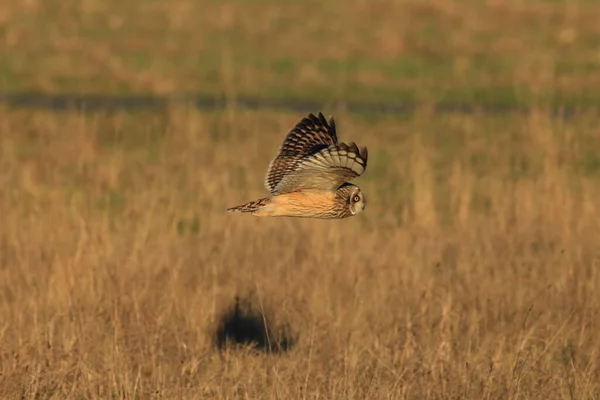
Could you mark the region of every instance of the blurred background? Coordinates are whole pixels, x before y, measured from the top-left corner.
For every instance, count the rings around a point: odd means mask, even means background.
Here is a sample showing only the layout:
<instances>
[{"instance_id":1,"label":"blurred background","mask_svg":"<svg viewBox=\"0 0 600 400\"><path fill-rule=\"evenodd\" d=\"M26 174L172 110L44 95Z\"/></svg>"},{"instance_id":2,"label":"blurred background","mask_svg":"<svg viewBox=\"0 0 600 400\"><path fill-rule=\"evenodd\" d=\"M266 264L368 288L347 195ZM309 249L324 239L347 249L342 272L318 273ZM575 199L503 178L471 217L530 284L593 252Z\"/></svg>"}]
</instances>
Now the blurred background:
<instances>
[{"instance_id":1,"label":"blurred background","mask_svg":"<svg viewBox=\"0 0 600 400\"><path fill-rule=\"evenodd\" d=\"M0 12L3 57L0 66L3 93L25 93L124 96L128 95L197 96L210 99L248 99L279 106L309 103L311 108L351 103L385 106L444 102L452 105L485 106L501 109L538 103L559 106L598 106L599 28L597 23L600 11L594 1L403 1L362 1L321 3L305 0L292 3L273 1L112 1L26 1L2 5Z\"/></svg>"},{"instance_id":2,"label":"blurred background","mask_svg":"<svg viewBox=\"0 0 600 400\"><path fill-rule=\"evenodd\" d=\"M0 397L9 399L268 398L494 398L592 399L600 392L599 290L600 284L600 6L593 0L379 0L375 1L173 0L25 0L0 3ZM285 135L303 116L320 112L335 117L339 139L369 148L369 165L357 181L368 201L361 216L335 221L256 217L225 213L226 208L266 196L262 178Z\"/></svg>"}]
</instances>

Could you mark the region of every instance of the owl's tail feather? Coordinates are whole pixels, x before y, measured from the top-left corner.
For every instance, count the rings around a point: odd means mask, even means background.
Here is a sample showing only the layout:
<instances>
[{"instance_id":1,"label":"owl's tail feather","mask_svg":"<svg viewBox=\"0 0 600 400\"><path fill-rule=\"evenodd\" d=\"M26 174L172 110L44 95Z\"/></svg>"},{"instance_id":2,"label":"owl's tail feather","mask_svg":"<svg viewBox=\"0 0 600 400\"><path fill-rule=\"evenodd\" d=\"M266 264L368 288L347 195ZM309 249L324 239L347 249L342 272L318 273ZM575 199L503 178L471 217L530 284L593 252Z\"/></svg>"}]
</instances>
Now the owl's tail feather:
<instances>
[{"instance_id":1,"label":"owl's tail feather","mask_svg":"<svg viewBox=\"0 0 600 400\"><path fill-rule=\"evenodd\" d=\"M270 204L271 200L268 198L264 198L257 200L246 203L245 204L233 207L227 209L228 212L237 212L246 213L250 212L254 213L260 211L264 207Z\"/></svg>"}]
</instances>

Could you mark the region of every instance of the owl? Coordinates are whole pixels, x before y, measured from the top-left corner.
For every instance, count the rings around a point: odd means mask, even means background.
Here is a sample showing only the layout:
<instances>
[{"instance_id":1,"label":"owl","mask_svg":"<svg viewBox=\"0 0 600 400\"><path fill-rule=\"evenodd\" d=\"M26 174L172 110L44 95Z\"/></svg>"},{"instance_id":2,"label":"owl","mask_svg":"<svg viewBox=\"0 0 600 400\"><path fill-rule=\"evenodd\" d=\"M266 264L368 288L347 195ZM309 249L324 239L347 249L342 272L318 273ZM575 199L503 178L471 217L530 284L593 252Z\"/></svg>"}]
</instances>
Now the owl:
<instances>
[{"instance_id":1,"label":"owl","mask_svg":"<svg viewBox=\"0 0 600 400\"><path fill-rule=\"evenodd\" d=\"M358 148L355 143L346 144L338 142L334 118L326 120L321 112L317 117L311 113L295 125L287 134L277 154L269 165L264 182L265 186L270 192L270 196L227 209L230 212L250 213L255 216L264 217L297 217L327 219L339 219L354 216L364 211L366 204L365 198L359 187L346 182L361 175L366 170L368 154L366 147Z\"/></svg>"}]
</instances>

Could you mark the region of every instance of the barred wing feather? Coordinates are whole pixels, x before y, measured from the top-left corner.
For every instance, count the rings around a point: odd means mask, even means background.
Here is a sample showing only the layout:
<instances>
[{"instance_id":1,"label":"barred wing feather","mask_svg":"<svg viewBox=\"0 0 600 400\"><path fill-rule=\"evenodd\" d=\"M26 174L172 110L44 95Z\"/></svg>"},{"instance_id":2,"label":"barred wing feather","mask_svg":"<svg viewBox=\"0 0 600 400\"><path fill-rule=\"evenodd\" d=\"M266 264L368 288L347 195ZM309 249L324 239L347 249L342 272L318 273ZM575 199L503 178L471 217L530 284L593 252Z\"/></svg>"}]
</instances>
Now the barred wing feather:
<instances>
[{"instance_id":1,"label":"barred wing feather","mask_svg":"<svg viewBox=\"0 0 600 400\"><path fill-rule=\"evenodd\" d=\"M300 121L289 131L279 149L278 153L270 163L266 174L264 183L266 188L272 192L288 174L294 173L306 157L317 154L322 150L338 143L336 132L335 122L333 118L327 121L321 112L316 116L311 113Z\"/></svg>"},{"instance_id":2,"label":"barred wing feather","mask_svg":"<svg viewBox=\"0 0 600 400\"><path fill-rule=\"evenodd\" d=\"M330 191L334 191L344 183L363 174L366 169L368 156L367 148L365 147L359 149L355 143L346 144L340 143L329 146L303 158L296 166L295 170L285 175L273 189L273 193L283 193L296 191L304 189L312 189Z\"/></svg>"}]
</instances>

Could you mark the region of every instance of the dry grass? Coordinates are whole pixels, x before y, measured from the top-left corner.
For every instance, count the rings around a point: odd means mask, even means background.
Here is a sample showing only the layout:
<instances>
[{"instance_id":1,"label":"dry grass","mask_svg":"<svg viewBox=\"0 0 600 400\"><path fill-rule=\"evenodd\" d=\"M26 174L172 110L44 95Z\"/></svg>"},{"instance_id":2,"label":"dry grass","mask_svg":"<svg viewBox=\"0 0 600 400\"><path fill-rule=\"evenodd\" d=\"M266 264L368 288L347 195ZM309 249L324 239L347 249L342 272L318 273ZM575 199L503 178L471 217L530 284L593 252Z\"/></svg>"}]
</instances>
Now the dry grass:
<instances>
[{"instance_id":1,"label":"dry grass","mask_svg":"<svg viewBox=\"0 0 600 400\"><path fill-rule=\"evenodd\" d=\"M90 115L0 111L0 396L7 399L208 398L506 398L592 399L600 393L599 281L600 275L600 190L597 183L598 117L582 115L574 121L550 120L542 113L498 119L480 116L431 118L426 109L405 122L390 120L367 122L336 113L341 138L369 146L371 162L365 176L358 181L368 197L368 208L362 216L338 221L262 219L224 213L224 208L262 195L263 172L284 133L301 116L239 111L210 115L175 108L158 115ZM278 342L286 326L293 344L286 353L270 354L249 348L219 352L214 343L237 294L269 318L271 340Z\"/></svg>"},{"instance_id":2,"label":"dry grass","mask_svg":"<svg viewBox=\"0 0 600 400\"><path fill-rule=\"evenodd\" d=\"M592 399L600 394L600 293L600 117L582 114L571 120L549 119L544 111L499 117L435 115L426 107L404 121L385 116L374 122L336 110L341 138L369 146L371 164L358 183L366 193L369 208L358 217L337 221L262 219L224 213L225 208L263 196L262 177L284 134L302 115L229 109L225 113L205 114L179 108L150 113L79 114L0 110L0 397L9 399L208 398L355 398ZM0 4L0 91L203 93L234 97L243 94L281 98L306 97L322 101L418 99L429 105L440 99L534 104L549 98L561 105L598 95L598 9L592 1L359 1L318 4L309 0L286 3L271 1L26 1Z\"/></svg>"},{"instance_id":3,"label":"dry grass","mask_svg":"<svg viewBox=\"0 0 600 400\"><path fill-rule=\"evenodd\" d=\"M122 93L160 93L165 94L197 92L232 96L249 95L283 98L302 97L326 101L367 100L445 99L470 101L525 102L538 97L547 100L598 101L599 69L600 10L595 1L523 0L422 0L334 1L323 4L310 0L287 2L275 0L246 1L230 0L87 0L83 1L30 0L0 4L0 55L0 86L11 91Z\"/></svg>"}]
</instances>

